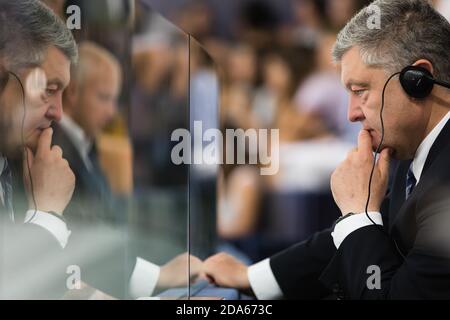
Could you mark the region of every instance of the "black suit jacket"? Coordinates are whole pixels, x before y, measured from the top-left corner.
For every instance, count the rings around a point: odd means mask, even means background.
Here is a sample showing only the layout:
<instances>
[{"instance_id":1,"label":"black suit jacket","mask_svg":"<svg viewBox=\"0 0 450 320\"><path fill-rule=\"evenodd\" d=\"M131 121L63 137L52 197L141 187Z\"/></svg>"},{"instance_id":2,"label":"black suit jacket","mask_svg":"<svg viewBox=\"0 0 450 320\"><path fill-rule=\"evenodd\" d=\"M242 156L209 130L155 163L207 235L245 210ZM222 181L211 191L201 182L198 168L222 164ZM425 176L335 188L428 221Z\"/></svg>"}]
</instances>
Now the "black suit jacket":
<instances>
[{"instance_id":1,"label":"black suit jacket","mask_svg":"<svg viewBox=\"0 0 450 320\"><path fill-rule=\"evenodd\" d=\"M64 213L68 225L72 232L67 249L75 264L81 264L81 270L82 280L94 287L118 298L126 298L129 279L137 257L127 251L126 218L126 203L113 196L104 176L99 167L97 161L93 161L94 170L90 172L85 165L79 153L67 135L58 124L53 123L53 138L52 143L61 147L63 151L63 156L68 162L76 177L76 184L72 199Z\"/></svg>"},{"instance_id":2,"label":"black suit jacket","mask_svg":"<svg viewBox=\"0 0 450 320\"><path fill-rule=\"evenodd\" d=\"M308 240L271 257L270 262L272 270L285 298L292 299L310 298L315 299L324 298L332 294L340 298L361 299L450 299L450 235L450 200L450 122L448 122L439 135L429 152L419 181L409 198L405 201L406 174L411 161L401 161L398 166L391 189L383 202L381 210L384 226L366 226L351 233L336 251L331 234L332 229L325 230L314 235ZM380 289L366 284L374 274L370 266L378 266L380 271Z\"/></svg>"}]
</instances>

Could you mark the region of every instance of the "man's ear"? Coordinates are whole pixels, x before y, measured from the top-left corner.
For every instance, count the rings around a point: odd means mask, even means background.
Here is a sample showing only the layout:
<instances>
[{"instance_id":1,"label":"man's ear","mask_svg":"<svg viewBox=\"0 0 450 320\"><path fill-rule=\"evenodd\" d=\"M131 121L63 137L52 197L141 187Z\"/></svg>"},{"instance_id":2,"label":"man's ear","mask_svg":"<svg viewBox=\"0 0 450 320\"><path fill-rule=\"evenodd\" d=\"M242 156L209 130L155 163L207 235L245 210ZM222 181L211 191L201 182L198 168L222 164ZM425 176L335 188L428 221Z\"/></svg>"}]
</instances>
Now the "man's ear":
<instances>
[{"instance_id":1,"label":"man's ear","mask_svg":"<svg viewBox=\"0 0 450 320\"><path fill-rule=\"evenodd\" d=\"M415 66L421 67L427 70L434 76L434 70L433 65L429 60L423 59L419 59L412 65Z\"/></svg>"}]
</instances>

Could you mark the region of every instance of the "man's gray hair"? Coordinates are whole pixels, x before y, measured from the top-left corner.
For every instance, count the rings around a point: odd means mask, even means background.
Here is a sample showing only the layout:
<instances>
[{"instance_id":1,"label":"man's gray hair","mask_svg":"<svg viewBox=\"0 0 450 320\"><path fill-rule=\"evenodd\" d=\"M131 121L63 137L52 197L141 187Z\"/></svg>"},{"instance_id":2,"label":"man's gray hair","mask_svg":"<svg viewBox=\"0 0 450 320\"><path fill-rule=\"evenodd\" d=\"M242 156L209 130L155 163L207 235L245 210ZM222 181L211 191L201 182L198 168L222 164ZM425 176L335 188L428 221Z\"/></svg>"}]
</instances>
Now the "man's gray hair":
<instances>
[{"instance_id":1,"label":"man's gray hair","mask_svg":"<svg viewBox=\"0 0 450 320\"><path fill-rule=\"evenodd\" d=\"M76 63L78 58L77 47L71 32L66 26L64 22L57 16L45 5L37 0L0 0L0 58L4 59L10 69L15 70L27 67L35 67L41 65L43 61L45 53L49 47L53 46L60 50L72 63Z\"/></svg>"},{"instance_id":2,"label":"man's gray hair","mask_svg":"<svg viewBox=\"0 0 450 320\"><path fill-rule=\"evenodd\" d=\"M434 76L445 81L450 81L450 23L441 15L425 0L376 0L369 6L361 10L339 33L332 53L335 62L340 62L344 54L353 47L357 47L360 51L360 55L364 63L371 66L384 68L387 72L392 73L400 71L406 66L411 64L420 59L427 59L433 64ZM369 29L368 19L374 15L375 10L373 5L380 9L380 29Z\"/></svg>"}]
</instances>

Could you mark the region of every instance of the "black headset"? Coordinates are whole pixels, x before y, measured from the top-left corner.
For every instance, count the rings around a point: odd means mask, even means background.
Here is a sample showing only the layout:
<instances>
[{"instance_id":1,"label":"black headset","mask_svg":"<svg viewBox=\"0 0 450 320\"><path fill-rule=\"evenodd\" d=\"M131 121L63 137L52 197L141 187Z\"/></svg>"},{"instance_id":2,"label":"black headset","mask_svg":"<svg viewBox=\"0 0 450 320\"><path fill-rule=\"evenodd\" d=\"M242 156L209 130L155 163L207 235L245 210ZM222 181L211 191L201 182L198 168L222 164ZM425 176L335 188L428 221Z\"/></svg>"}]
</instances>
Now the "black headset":
<instances>
[{"instance_id":1,"label":"black headset","mask_svg":"<svg viewBox=\"0 0 450 320\"><path fill-rule=\"evenodd\" d=\"M450 83L449 83L435 79L431 73L426 69L422 67L416 66L407 66L401 71L399 76L399 80L404 90L409 96L417 99L421 99L425 98L429 96L435 84L445 87L450 89Z\"/></svg>"}]
</instances>

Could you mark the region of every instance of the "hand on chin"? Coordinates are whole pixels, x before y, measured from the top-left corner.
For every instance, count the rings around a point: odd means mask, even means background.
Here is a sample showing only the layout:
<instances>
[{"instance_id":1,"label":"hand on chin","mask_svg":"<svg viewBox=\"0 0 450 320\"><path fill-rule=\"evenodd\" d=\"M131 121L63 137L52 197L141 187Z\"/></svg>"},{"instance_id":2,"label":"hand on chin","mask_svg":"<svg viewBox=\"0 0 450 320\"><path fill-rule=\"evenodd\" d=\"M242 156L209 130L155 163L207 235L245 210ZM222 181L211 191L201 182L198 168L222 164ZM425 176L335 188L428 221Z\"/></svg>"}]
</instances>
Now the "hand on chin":
<instances>
[{"instance_id":1,"label":"hand on chin","mask_svg":"<svg viewBox=\"0 0 450 320\"><path fill-rule=\"evenodd\" d=\"M37 129L30 135L25 139L25 146L27 147L35 154L37 147L39 139L43 131L39 129Z\"/></svg>"}]
</instances>

